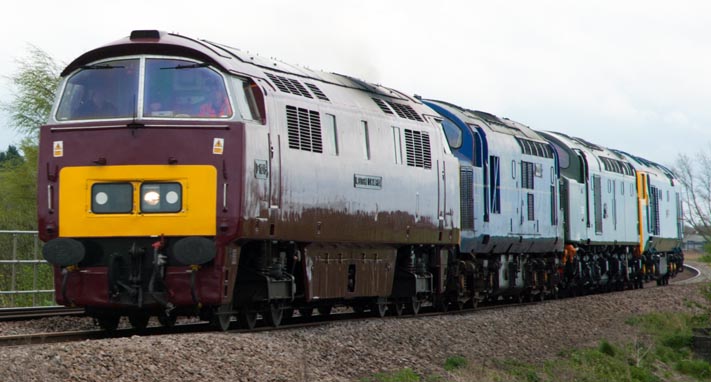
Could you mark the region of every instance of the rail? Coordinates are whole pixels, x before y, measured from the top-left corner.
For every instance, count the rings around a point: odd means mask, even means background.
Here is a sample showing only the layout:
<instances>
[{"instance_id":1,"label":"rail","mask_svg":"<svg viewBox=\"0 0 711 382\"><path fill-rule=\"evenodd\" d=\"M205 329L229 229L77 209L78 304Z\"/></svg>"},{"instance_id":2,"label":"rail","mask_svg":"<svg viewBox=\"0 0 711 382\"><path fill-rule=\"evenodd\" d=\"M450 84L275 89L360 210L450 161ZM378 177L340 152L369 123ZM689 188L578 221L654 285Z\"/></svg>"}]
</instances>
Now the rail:
<instances>
[{"instance_id":1,"label":"rail","mask_svg":"<svg viewBox=\"0 0 711 382\"><path fill-rule=\"evenodd\" d=\"M0 230L0 308L40 306L54 305L54 295L52 266L40 257L41 244L39 240L37 231L7 230Z\"/></svg>"}]
</instances>

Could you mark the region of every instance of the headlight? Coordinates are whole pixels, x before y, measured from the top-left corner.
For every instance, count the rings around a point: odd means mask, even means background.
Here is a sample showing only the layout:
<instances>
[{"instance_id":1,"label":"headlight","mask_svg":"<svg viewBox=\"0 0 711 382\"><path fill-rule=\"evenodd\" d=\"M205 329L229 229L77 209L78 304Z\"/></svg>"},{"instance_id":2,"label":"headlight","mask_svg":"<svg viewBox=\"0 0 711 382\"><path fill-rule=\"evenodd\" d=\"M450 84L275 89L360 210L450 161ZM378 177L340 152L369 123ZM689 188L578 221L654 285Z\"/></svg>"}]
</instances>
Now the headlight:
<instances>
[{"instance_id":1,"label":"headlight","mask_svg":"<svg viewBox=\"0 0 711 382\"><path fill-rule=\"evenodd\" d=\"M158 191L151 190L146 192L143 197L143 201L148 205L154 207L160 204L160 195Z\"/></svg>"},{"instance_id":2,"label":"headlight","mask_svg":"<svg viewBox=\"0 0 711 382\"><path fill-rule=\"evenodd\" d=\"M182 188L180 183L145 183L141 185L141 212L148 213L172 213L182 211Z\"/></svg>"},{"instance_id":3,"label":"headlight","mask_svg":"<svg viewBox=\"0 0 711 382\"><path fill-rule=\"evenodd\" d=\"M99 214L116 213L131 213L133 208L133 186L129 183L97 183L92 186L92 197L91 208L92 212Z\"/></svg>"}]
</instances>

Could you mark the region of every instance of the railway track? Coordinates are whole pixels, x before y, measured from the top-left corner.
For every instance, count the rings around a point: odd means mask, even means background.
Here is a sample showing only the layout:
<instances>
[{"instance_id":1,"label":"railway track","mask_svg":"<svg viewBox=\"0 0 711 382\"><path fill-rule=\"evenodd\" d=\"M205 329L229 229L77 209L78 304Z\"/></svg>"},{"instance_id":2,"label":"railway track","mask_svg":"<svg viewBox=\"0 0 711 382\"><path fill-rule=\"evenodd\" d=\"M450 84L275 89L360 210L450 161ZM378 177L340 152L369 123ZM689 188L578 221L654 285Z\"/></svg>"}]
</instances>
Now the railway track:
<instances>
[{"instance_id":1,"label":"railway track","mask_svg":"<svg viewBox=\"0 0 711 382\"><path fill-rule=\"evenodd\" d=\"M60 306L53 306L51 307L33 307L11 308L0 308L0 321L19 321L42 318L56 316L80 316L85 314L84 308L71 308Z\"/></svg>"},{"instance_id":2,"label":"railway track","mask_svg":"<svg viewBox=\"0 0 711 382\"><path fill-rule=\"evenodd\" d=\"M215 331L212 326L204 322L179 324L173 327L149 327L143 330L137 330L132 328L120 329L110 333L100 330L74 331L24 334L5 336L0 336L0 347L72 342L98 339L125 338L137 335L144 336L151 336L173 334L190 334ZM294 317L278 327L259 326L252 330L242 329L229 329L226 333L252 333L322 326L341 322L365 320L374 318L372 312L357 313L349 311L341 313L334 313L328 316ZM84 309L52 307L51 308L21 309L0 309L0 320L21 320L51 316L66 315L84 315ZM449 314L466 314L474 312L549 303L553 300L546 301L497 303L493 304L444 312L436 310L431 307L423 307L421 312L417 315L405 316L412 318L423 318ZM706 273L703 269L688 265L685 270L683 279L671 284L684 284L705 279L702 275ZM394 315L389 315L380 319L399 319ZM652 281L644 287L656 287ZM232 326L236 327L236 322L232 321Z\"/></svg>"}]
</instances>

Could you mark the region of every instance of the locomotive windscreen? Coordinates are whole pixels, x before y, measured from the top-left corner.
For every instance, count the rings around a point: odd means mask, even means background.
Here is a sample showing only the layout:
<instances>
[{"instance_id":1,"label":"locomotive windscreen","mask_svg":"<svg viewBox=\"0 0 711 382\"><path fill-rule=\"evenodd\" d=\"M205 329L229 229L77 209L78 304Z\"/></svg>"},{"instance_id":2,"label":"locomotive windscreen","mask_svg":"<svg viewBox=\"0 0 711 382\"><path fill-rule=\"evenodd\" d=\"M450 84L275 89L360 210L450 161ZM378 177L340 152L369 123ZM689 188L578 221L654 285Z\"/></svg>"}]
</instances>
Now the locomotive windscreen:
<instances>
[{"instance_id":1,"label":"locomotive windscreen","mask_svg":"<svg viewBox=\"0 0 711 382\"><path fill-rule=\"evenodd\" d=\"M83 67L69 78L63 92L57 113L57 120L81 120L96 119L129 118L135 115L135 107L138 93L139 59L109 61Z\"/></svg>"},{"instance_id":2,"label":"locomotive windscreen","mask_svg":"<svg viewBox=\"0 0 711 382\"><path fill-rule=\"evenodd\" d=\"M228 118L232 116L232 109L222 76L204 64L182 60L170 59L146 59L146 67L144 101L143 109L145 117L206 118Z\"/></svg>"}]
</instances>

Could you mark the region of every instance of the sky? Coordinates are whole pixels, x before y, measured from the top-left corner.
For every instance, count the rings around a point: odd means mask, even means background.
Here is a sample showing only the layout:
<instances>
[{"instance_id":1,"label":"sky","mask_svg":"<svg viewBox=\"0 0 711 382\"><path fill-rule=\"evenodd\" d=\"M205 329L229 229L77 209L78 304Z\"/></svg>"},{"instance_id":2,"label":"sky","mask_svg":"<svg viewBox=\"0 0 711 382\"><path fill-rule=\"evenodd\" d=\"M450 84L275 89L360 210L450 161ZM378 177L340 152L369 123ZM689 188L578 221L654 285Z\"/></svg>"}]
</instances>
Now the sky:
<instances>
[{"instance_id":1,"label":"sky","mask_svg":"<svg viewBox=\"0 0 711 382\"><path fill-rule=\"evenodd\" d=\"M318 70L346 74L427 98L437 99L516 120L538 130L558 131L672 166L679 153L695 154L711 145L711 2L705 1L512 0L497 2L478 0L453 1L393 0L335 1L331 0L191 1L126 0L115 2L73 0L53 1L30 0L13 3L12 11L4 11L0 19L0 102L10 102L13 92L6 77L17 71L17 59L27 55L29 43L43 50L60 63L67 64L86 51L127 36L133 29L157 29L226 44L260 55ZM20 141L22 135L8 127L8 117L0 112L0 151Z\"/></svg>"}]
</instances>

